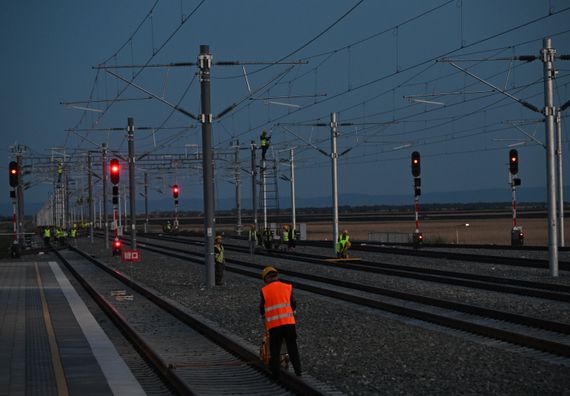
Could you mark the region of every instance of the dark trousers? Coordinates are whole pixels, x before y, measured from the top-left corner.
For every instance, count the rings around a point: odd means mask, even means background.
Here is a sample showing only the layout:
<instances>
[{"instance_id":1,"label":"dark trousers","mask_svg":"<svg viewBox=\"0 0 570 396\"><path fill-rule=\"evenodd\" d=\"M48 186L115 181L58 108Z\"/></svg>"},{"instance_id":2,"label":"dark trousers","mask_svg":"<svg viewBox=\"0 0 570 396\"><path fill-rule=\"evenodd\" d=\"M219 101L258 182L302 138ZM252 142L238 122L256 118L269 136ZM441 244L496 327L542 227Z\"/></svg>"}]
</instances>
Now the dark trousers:
<instances>
[{"instance_id":1,"label":"dark trousers","mask_svg":"<svg viewBox=\"0 0 570 396\"><path fill-rule=\"evenodd\" d=\"M274 378L278 378L280 371L280 357L281 347L284 339L286 344L290 360L297 375L301 375L302 371L299 352L296 341L297 337L295 325L284 325L273 328L269 330L270 340L270 368Z\"/></svg>"},{"instance_id":2,"label":"dark trousers","mask_svg":"<svg viewBox=\"0 0 570 396\"><path fill-rule=\"evenodd\" d=\"M224 268L224 264L225 263L216 261L215 264L215 284L218 285L222 285L223 281L223 274Z\"/></svg>"}]
</instances>

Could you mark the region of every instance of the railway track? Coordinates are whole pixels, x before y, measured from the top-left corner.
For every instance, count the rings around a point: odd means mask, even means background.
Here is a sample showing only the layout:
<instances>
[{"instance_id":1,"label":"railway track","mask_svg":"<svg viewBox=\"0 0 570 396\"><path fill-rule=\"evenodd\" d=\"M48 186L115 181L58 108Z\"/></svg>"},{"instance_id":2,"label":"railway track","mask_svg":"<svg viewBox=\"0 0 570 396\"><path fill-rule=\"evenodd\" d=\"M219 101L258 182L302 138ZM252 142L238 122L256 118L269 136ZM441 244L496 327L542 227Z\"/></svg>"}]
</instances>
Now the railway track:
<instances>
[{"instance_id":1,"label":"railway track","mask_svg":"<svg viewBox=\"0 0 570 396\"><path fill-rule=\"evenodd\" d=\"M448 251L441 251L398 247L382 246L377 244L366 242L354 242L350 250L358 251L393 254L420 257L436 258L450 260L465 261L483 263L489 263L499 265L506 265L518 267L527 267L549 269L549 264L548 260L509 257L493 255L484 255L472 254ZM322 241L300 241L299 245L323 247L328 248L331 246L330 242ZM570 262L560 261L559 266L560 270L570 271Z\"/></svg>"},{"instance_id":2,"label":"railway track","mask_svg":"<svg viewBox=\"0 0 570 396\"><path fill-rule=\"evenodd\" d=\"M417 319L446 327L471 333L522 346L566 358L570 358L570 325L541 319L428 297L370 286L358 283L318 276L311 274L279 268L286 280L292 283L296 288L365 307L389 312ZM184 249L141 241L138 247L156 253L204 265L203 252L194 252ZM257 279L263 266L232 258L227 260L226 271Z\"/></svg>"},{"instance_id":3,"label":"railway track","mask_svg":"<svg viewBox=\"0 0 570 396\"><path fill-rule=\"evenodd\" d=\"M160 375L166 384L180 394L218 394L285 395L293 394L324 395L323 391L284 371L279 382L272 381L267 368L255 353L209 323L189 313L182 307L161 297L146 287L133 281L79 250L71 248L64 250L56 251L57 256L142 355Z\"/></svg>"},{"instance_id":4,"label":"railway track","mask_svg":"<svg viewBox=\"0 0 570 396\"><path fill-rule=\"evenodd\" d=\"M255 254L271 257L277 257L330 267L334 267L370 273L387 275L445 284L518 295L564 302L570 302L570 290L569 286L490 276L435 269L362 260L357 263L344 262L340 263L334 263L326 261L326 256L296 252L269 252L259 251ZM189 244L199 246L203 246L202 242L189 239L166 236L153 236L147 235L144 237L177 243ZM224 244L226 249L245 253L249 252L248 248L239 245L229 244ZM147 243L148 247L153 245Z\"/></svg>"}]
</instances>

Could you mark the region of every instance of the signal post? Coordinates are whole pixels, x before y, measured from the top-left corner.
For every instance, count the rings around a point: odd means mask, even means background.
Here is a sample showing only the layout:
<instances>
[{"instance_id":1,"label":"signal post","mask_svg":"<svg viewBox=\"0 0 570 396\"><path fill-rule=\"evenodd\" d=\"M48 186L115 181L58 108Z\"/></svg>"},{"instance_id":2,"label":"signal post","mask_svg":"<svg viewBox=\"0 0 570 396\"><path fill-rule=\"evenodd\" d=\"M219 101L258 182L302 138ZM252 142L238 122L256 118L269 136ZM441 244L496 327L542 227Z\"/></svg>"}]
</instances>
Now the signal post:
<instances>
[{"instance_id":1,"label":"signal post","mask_svg":"<svg viewBox=\"0 0 570 396\"><path fill-rule=\"evenodd\" d=\"M415 214L415 230L413 236L413 244L416 248L420 246L423 241L423 233L420 232L419 227L419 198L421 194L421 169L420 154L417 150L411 153L411 161L412 175L414 178L414 192Z\"/></svg>"},{"instance_id":2,"label":"signal post","mask_svg":"<svg viewBox=\"0 0 570 396\"><path fill-rule=\"evenodd\" d=\"M18 240L19 235L18 228L18 223L16 193L17 189L19 185L19 167L18 162L12 160L9 164L9 183L12 188L10 192L10 197L12 201L13 213L12 217L13 227L13 239L11 247L11 255L14 259L20 257L20 250Z\"/></svg>"},{"instance_id":3,"label":"signal post","mask_svg":"<svg viewBox=\"0 0 570 396\"><path fill-rule=\"evenodd\" d=\"M112 250L113 256L117 255L121 255L121 243L119 239L118 216L119 191L120 171L120 164L118 159L114 158L110 162L110 178L113 185L112 190L113 217L113 221L114 237L113 246Z\"/></svg>"},{"instance_id":4,"label":"signal post","mask_svg":"<svg viewBox=\"0 0 570 396\"><path fill-rule=\"evenodd\" d=\"M178 211L179 200L178 199L180 190L178 185L174 184L172 187L172 194L174 199L175 209L175 213L173 225L173 229L176 230L179 228Z\"/></svg>"},{"instance_id":5,"label":"signal post","mask_svg":"<svg viewBox=\"0 0 570 396\"><path fill-rule=\"evenodd\" d=\"M512 213L513 225L511 231L511 246L522 246L524 243L524 236L522 226L517 225L516 191L516 187L521 184L521 179L515 176L518 174L518 154L517 150L513 149L509 153L509 183L511 187L512 201Z\"/></svg>"}]
</instances>

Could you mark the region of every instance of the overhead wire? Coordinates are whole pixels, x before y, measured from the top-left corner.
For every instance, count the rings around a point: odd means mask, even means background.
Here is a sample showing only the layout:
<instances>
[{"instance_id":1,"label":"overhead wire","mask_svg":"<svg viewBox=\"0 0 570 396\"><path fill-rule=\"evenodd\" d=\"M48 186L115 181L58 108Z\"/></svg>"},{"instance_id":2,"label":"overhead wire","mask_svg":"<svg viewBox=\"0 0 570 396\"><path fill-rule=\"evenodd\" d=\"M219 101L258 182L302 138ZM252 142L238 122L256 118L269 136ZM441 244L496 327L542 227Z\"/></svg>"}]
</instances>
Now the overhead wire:
<instances>
[{"instance_id":1,"label":"overhead wire","mask_svg":"<svg viewBox=\"0 0 570 396\"><path fill-rule=\"evenodd\" d=\"M350 92L352 93L357 90L373 85L390 78L398 75L404 72L412 70L416 68L450 55L466 48L472 47L514 31L541 21L551 16L561 14L569 11L570 7L567 7L545 16L541 16L527 21L494 34L485 37L481 39L445 52L414 64L398 71L377 78L363 83L351 89L350 91L344 90L320 100L317 100L315 104L310 104L301 108L294 110L287 114L276 117L270 121L274 123L279 120L299 112L304 111L316 105L331 101ZM264 122L251 128L253 130L265 127L270 122ZM247 134L250 130L245 130L242 134Z\"/></svg>"},{"instance_id":2,"label":"overhead wire","mask_svg":"<svg viewBox=\"0 0 570 396\"><path fill-rule=\"evenodd\" d=\"M130 81L134 81L152 60L170 41L180 30L184 25L198 10L205 2L207 0L201 0L194 8L187 18L181 21L181 22L162 43L159 47L134 74L134 77ZM125 85L110 102L100 114L97 118L93 124L93 127L96 126L107 113L119 97L128 89L129 85ZM116 54L107 59L114 58ZM124 48L125 44L120 48Z\"/></svg>"},{"instance_id":3,"label":"overhead wire","mask_svg":"<svg viewBox=\"0 0 570 396\"><path fill-rule=\"evenodd\" d=\"M260 68L256 70L249 73L250 75L258 73L263 71L289 58L295 54L299 52L320 38L353 12L357 8L364 2L364 0L360 0L343 14L330 24L324 29L307 41L297 48L288 53L269 65ZM229 79L242 78L242 74L238 75L223 77L219 77L216 79Z\"/></svg>"}]
</instances>

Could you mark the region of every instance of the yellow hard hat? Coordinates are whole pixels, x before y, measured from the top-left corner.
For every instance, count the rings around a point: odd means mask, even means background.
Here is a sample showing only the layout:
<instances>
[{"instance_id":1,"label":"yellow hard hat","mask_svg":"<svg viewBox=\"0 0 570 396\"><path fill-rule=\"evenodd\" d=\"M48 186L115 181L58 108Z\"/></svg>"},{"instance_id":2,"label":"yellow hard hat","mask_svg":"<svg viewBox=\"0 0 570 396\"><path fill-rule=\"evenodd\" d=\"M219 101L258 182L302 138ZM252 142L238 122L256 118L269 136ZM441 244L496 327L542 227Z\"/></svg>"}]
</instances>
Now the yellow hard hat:
<instances>
[{"instance_id":1,"label":"yellow hard hat","mask_svg":"<svg viewBox=\"0 0 570 396\"><path fill-rule=\"evenodd\" d=\"M269 273L273 272L277 273L278 272L274 267L268 266L266 267L265 267L261 273L261 278L264 279Z\"/></svg>"},{"instance_id":2,"label":"yellow hard hat","mask_svg":"<svg viewBox=\"0 0 570 396\"><path fill-rule=\"evenodd\" d=\"M219 235L215 237L215 240L222 240L222 236L220 235Z\"/></svg>"},{"instance_id":3,"label":"yellow hard hat","mask_svg":"<svg viewBox=\"0 0 570 396\"><path fill-rule=\"evenodd\" d=\"M348 230L346 228L343 232L344 234L348 234Z\"/></svg>"}]
</instances>

